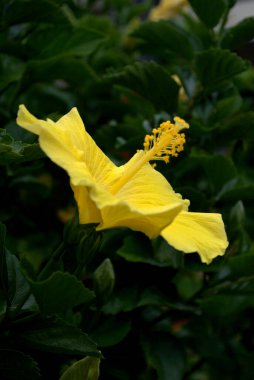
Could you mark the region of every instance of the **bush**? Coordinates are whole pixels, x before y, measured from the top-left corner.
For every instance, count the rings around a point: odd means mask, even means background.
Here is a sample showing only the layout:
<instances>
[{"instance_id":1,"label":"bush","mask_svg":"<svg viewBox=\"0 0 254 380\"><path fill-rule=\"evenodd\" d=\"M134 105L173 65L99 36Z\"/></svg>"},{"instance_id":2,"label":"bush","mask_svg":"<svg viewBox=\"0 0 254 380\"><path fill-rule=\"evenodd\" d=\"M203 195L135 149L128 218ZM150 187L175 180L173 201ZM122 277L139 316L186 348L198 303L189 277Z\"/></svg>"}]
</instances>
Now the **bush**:
<instances>
[{"instance_id":1,"label":"bush","mask_svg":"<svg viewBox=\"0 0 254 380\"><path fill-rule=\"evenodd\" d=\"M1 204L0 253L0 318L1 324L0 379L95 380L99 377L104 380L206 380L231 379L252 380L254 376L254 342L252 336L253 298L254 292L253 195L254 191L252 146L254 137L253 85L254 73L252 64L239 54L243 46L254 37L254 16L232 27L226 25L235 0L190 0L188 5L183 1L181 13L178 8L170 9L168 20L151 20L151 2L133 2L129 0L93 1L57 0L9 0L1 2L0 107L0 171ZM98 232L92 224L78 224L76 206L67 173L51 161L41 149L36 136L18 126L15 121L19 104L25 104L32 113L40 118L57 120L74 106L78 108L87 130L110 159L119 166L125 164L142 145L145 136L161 123L178 115L189 123L184 151L167 165L159 161L156 168L168 179L175 190L191 201L190 212L210 212L222 214L230 244L225 255L214 259L210 265L202 263L197 254L183 255L159 236L151 240L141 232L126 228L116 228ZM157 8L156 14L165 14L165 8Z\"/></svg>"}]
</instances>

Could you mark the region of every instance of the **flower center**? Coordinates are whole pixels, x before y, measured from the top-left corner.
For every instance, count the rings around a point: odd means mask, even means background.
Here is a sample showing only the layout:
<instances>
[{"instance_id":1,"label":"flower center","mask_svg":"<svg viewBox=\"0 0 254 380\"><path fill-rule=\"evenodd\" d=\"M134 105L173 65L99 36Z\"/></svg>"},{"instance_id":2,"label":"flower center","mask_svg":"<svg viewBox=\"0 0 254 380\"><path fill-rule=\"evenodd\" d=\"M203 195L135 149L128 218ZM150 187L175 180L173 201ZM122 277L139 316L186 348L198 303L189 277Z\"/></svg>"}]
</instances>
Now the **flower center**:
<instances>
[{"instance_id":1,"label":"flower center","mask_svg":"<svg viewBox=\"0 0 254 380\"><path fill-rule=\"evenodd\" d=\"M177 157L179 153L184 149L183 146L185 142L185 133L178 133L183 129L188 129L189 125L182 119L178 117L174 117L174 124L169 121L161 123L159 128L152 129L152 135L146 135L144 143L144 150L138 151L138 153L144 153L138 159L133 161L133 164L128 166L124 171L122 176L118 179L111 189L111 193L114 194L118 192L147 162L155 160L161 160L168 164L170 160L170 156Z\"/></svg>"}]
</instances>

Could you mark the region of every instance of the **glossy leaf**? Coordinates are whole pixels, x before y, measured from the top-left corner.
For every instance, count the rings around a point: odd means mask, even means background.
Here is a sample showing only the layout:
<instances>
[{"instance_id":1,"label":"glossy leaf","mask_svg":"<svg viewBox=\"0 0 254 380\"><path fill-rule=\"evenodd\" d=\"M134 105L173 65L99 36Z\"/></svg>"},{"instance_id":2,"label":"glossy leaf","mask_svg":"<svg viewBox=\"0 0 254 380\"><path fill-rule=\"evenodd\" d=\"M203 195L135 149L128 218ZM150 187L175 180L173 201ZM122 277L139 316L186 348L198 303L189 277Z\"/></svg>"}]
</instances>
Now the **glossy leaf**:
<instances>
[{"instance_id":1,"label":"glossy leaf","mask_svg":"<svg viewBox=\"0 0 254 380\"><path fill-rule=\"evenodd\" d=\"M7 309L7 302L5 296L5 295L0 289L0 324L1 324L5 317Z\"/></svg>"},{"instance_id":2,"label":"glossy leaf","mask_svg":"<svg viewBox=\"0 0 254 380\"><path fill-rule=\"evenodd\" d=\"M232 160L224 156L220 155L201 155L203 154L197 155L193 154L193 158L199 162L203 166L210 183L212 185L213 189L216 193L220 191L225 184L237 176L237 171Z\"/></svg>"},{"instance_id":3,"label":"glossy leaf","mask_svg":"<svg viewBox=\"0 0 254 380\"><path fill-rule=\"evenodd\" d=\"M203 277L201 273L195 273L182 272L181 274L179 273L174 277L173 281L176 286L177 290L178 291L180 296L184 299L188 299L194 296L198 291L202 289L203 283Z\"/></svg>"},{"instance_id":4,"label":"glossy leaf","mask_svg":"<svg viewBox=\"0 0 254 380\"><path fill-rule=\"evenodd\" d=\"M249 112L239 113L233 118L229 120L225 126L225 129L228 135L232 140L235 139L239 139L241 138L249 140L253 140L254 138L254 112L252 111L247 111Z\"/></svg>"},{"instance_id":5,"label":"glossy leaf","mask_svg":"<svg viewBox=\"0 0 254 380\"><path fill-rule=\"evenodd\" d=\"M1 157L0 164L3 165L13 161L21 158L22 156L21 151L22 153L22 143L20 142L16 142L8 135L4 129L0 129L0 151Z\"/></svg>"},{"instance_id":6,"label":"glossy leaf","mask_svg":"<svg viewBox=\"0 0 254 380\"><path fill-rule=\"evenodd\" d=\"M38 144L27 144L20 141L15 141L11 135L7 134L6 129L0 129L0 152L1 156L0 161L0 165L7 165L13 163L18 163L22 162L35 160L40 158L44 156L44 155L40 148Z\"/></svg>"},{"instance_id":7,"label":"glossy leaf","mask_svg":"<svg viewBox=\"0 0 254 380\"><path fill-rule=\"evenodd\" d=\"M59 57L77 56L86 57L99 48L100 44L105 41L105 36L100 32L84 26L72 28L58 27L58 31L56 28L47 28L45 31L39 30L33 33L27 41L27 48L30 49L34 56L38 59L47 59Z\"/></svg>"},{"instance_id":8,"label":"glossy leaf","mask_svg":"<svg viewBox=\"0 0 254 380\"><path fill-rule=\"evenodd\" d=\"M207 27L212 28L216 26L222 17L224 13L226 10L226 5L224 0L202 1L204 0L189 0L189 2L192 8L199 18Z\"/></svg>"},{"instance_id":9,"label":"glossy leaf","mask_svg":"<svg viewBox=\"0 0 254 380\"><path fill-rule=\"evenodd\" d=\"M20 60L16 58L6 54L0 54L0 92L4 89L9 85L18 81L22 78L23 73L25 69L25 64Z\"/></svg>"},{"instance_id":10,"label":"glossy leaf","mask_svg":"<svg viewBox=\"0 0 254 380\"><path fill-rule=\"evenodd\" d=\"M78 328L65 322L64 320L52 318L47 318L45 319L40 319L34 322L22 330L17 336L20 342L34 349L54 353L74 355L91 355L100 356L100 355L96 348L96 344L83 332Z\"/></svg>"},{"instance_id":11,"label":"glossy leaf","mask_svg":"<svg viewBox=\"0 0 254 380\"><path fill-rule=\"evenodd\" d=\"M129 287L120 290L111 296L111 297L103 307L103 310L106 314L113 315L117 314L121 312L128 312L146 306L169 307L170 303L167 297L163 296L160 292L152 288L148 288L141 292L138 288L133 287Z\"/></svg>"},{"instance_id":12,"label":"glossy leaf","mask_svg":"<svg viewBox=\"0 0 254 380\"><path fill-rule=\"evenodd\" d=\"M147 361L150 366L156 370L157 374L159 380L166 380L170 379L175 380L181 380L184 372L185 366L185 356L182 347L176 339L165 333L159 333L150 337L144 337L142 343L144 351Z\"/></svg>"},{"instance_id":13,"label":"glossy leaf","mask_svg":"<svg viewBox=\"0 0 254 380\"><path fill-rule=\"evenodd\" d=\"M55 314L61 314L74 307L80 304L91 301L95 296L93 292L84 286L81 282L76 279L76 277L68 273L64 273L59 271L54 273L47 279L43 281L36 282L30 280L29 283L32 291L39 306L41 311L44 315Z\"/></svg>"},{"instance_id":14,"label":"glossy leaf","mask_svg":"<svg viewBox=\"0 0 254 380\"><path fill-rule=\"evenodd\" d=\"M231 273L231 276L236 279L243 276L245 277L252 276L254 275L253 265L254 259L254 252L252 253L246 254L233 257L228 261L228 265L230 269Z\"/></svg>"},{"instance_id":15,"label":"glossy leaf","mask_svg":"<svg viewBox=\"0 0 254 380\"><path fill-rule=\"evenodd\" d=\"M120 319L116 317L111 317L106 320L101 322L94 333L92 333L92 337L97 343L101 347L108 347L113 346L121 342L128 334L131 330L131 320L127 319Z\"/></svg>"},{"instance_id":16,"label":"glossy leaf","mask_svg":"<svg viewBox=\"0 0 254 380\"><path fill-rule=\"evenodd\" d=\"M111 77L112 82L128 88L138 95L152 103L157 110L164 110L168 112L173 112L176 110L178 99L178 93L179 87L175 81L171 78L169 73L154 62L146 62L142 63L137 63L131 66L127 66L123 72L113 74Z\"/></svg>"},{"instance_id":17,"label":"glossy leaf","mask_svg":"<svg viewBox=\"0 0 254 380\"><path fill-rule=\"evenodd\" d=\"M236 202L239 200L251 202L252 200L254 188L254 184L248 183L245 184L233 179L234 180L230 181L226 184L225 184L217 196L217 200L218 199L230 202Z\"/></svg>"},{"instance_id":18,"label":"glossy leaf","mask_svg":"<svg viewBox=\"0 0 254 380\"><path fill-rule=\"evenodd\" d=\"M7 290L8 286L8 281L7 277L8 277L7 273L6 256L6 249L5 245L6 235L6 228L4 224L0 223L0 280L1 288L5 291Z\"/></svg>"},{"instance_id":19,"label":"glossy leaf","mask_svg":"<svg viewBox=\"0 0 254 380\"><path fill-rule=\"evenodd\" d=\"M195 44L195 38L192 38L184 29L179 26L168 21L160 21L154 22L146 21L138 28L137 28L133 34L133 36L141 40L141 45L142 49L146 51L146 53L152 54L161 58L165 58L166 54L170 54L173 58L177 57L183 59L191 59L193 55L193 44Z\"/></svg>"},{"instance_id":20,"label":"glossy leaf","mask_svg":"<svg viewBox=\"0 0 254 380\"><path fill-rule=\"evenodd\" d=\"M6 256L6 260L8 275L8 311L11 317L15 317L25 303L29 298L31 294L30 287L21 270L19 261L16 256L7 251ZM36 309L36 304L35 307Z\"/></svg>"},{"instance_id":21,"label":"glossy leaf","mask_svg":"<svg viewBox=\"0 0 254 380\"><path fill-rule=\"evenodd\" d=\"M94 282L96 294L103 299L107 299L111 294L113 290L115 282L115 275L112 263L109 259L105 259L95 271L94 274Z\"/></svg>"},{"instance_id":22,"label":"glossy leaf","mask_svg":"<svg viewBox=\"0 0 254 380\"><path fill-rule=\"evenodd\" d=\"M223 48L230 49L235 49L239 47L247 42L252 40L254 37L254 17L250 17L243 20L226 31L222 38L221 45Z\"/></svg>"},{"instance_id":23,"label":"glossy leaf","mask_svg":"<svg viewBox=\"0 0 254 380\"><path fill-rule=\"evenodd\" d=\"M197 76L200 81L204 87L210 87L215 86L219 84L224 81L228 80L232 78L236 75L242 72L246 69L246 64L240 57L233 53L227 50L217 49L214 48L197 54L195 62Z\"/></svg>"},{"instance_id":24,"label":"glossy leaf","mask_svg":"<svg viewBox=\"0 0 254 380\"><path fill-rule=\"evenodd\" d=\"M99 370L100 360L96 358L92 357L87 357L85 358L80 360L71 365L63 374L60 379L61 380L97 380L99 377Z\"/></svg>"},{"instance_id":25,"label":"glossy leaf","mask_svg":"<svg viewBox=\"0 0 254 380\"><path fill-rule=\"evenodd\" d=\"M124 239L124 243L117 253L126 260L132 262L141 263L145 263L161 267L171 266L176 267L181 264L182 260L181 254L169 246L163 239L159 238L153 241L153 248L148 239L142 236L138 237L134 235L130 235Z\"/></svg>"},{"instance_id":26,"label":"glossy leaf","mask_svg":"<svg viewBox=\"0 0 254 380\"><path fill-rule=\"evenodd\" d=\"M217 318L224 321L223 323L225 324L227 319L231 317L232 323L237 318L239 314L248 308L253 306L253 300L251 294L247 295L241 294L236 294L235 295L233 291L231 294L221 294L212 296L208 298L204 298L200 303L202 309L206 315L210 318ZM232 297L233 293L235 297Z\"/></svg>"},{"instance_id":27,"label":"glossy leaf","mask_svg":"<svg viewBox=\"0 0 254 380\"><path fill-rule=\"evenodd\" d=\"M5 7L3 15L3 19L6 25L11 25L34 21L32 22L57 23L66 23L70 22L68 17L68 13L64 11L64 9L52 1L48 0L41 0L36 3L31 0L20 0L15 2L11 2Z\"/></svg>"},{"instance_id":28,"label":"glossy leaf","mask_svg":"<svg viewBox=\"0 0 254 380\"><path fill-rule=\"evenodd\" d=\"M16 350L6 349L0 349L0 378L6 380L13 380L17 379L24 380L40 380L41 378L40 372L38 368L38 365L31 356L28 355Z\"/></svg>"}]
</instances>

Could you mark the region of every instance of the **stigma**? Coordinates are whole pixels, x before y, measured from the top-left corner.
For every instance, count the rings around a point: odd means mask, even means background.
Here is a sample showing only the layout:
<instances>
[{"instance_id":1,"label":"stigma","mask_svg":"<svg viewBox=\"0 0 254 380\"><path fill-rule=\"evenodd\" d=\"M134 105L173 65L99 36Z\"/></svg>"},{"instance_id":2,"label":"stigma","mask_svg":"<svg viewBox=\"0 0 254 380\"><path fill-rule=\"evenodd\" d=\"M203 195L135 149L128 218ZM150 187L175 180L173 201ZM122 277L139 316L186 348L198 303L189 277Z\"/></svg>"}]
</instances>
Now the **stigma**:
<instances>
[{"instance_id":1,"label":"stigma","mask_svg":"<svg viewBox=\"0 0 254 380\"><path fill-rule=\"evenodd\" d=\"M182 150L185 142L185 137L184 133L179 133L184 129L188 129L189 125L182 119L178 117L174 117L174 123L168 121L161 123L159 127L152 130L152 135L145 135L145 140L143 145L144 149L142 150L138 150L136 154L124 166L122 174L111 187L110 192L115 195L127 182L131 181L138 171L145 165L154 160L162 160L166 163L170 162L170 157L177 157ZM154 169L155 163L151 165Z\"/></svg>"}]
</instances>

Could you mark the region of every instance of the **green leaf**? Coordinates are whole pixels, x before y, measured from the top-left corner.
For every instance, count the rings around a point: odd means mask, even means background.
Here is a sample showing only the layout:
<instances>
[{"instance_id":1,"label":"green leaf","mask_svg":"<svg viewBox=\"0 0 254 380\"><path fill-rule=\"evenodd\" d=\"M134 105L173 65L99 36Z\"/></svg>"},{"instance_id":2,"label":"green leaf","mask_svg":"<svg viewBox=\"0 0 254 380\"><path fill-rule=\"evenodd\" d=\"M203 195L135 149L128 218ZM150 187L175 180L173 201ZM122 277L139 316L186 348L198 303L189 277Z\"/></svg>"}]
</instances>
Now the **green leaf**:
<instances>
[{"instance_id":1,"label":"green leaf","mask_svg":"<svg viewBox=\"0 0 254 380\"><path fill-rule=\"evenodd\" d=\"M204 87L216 86L222 82L232 78L236 75L242 72L246 69L246 65L244 61L238 56L234 53L227 50L223 50L218 48L213 48L215 49L210 49L197 54L195 61L196 73L200 81Z\"/></svg>"},{"instance_id":2,"label":"green leaf","mask_svg":"<svg viewBox=\"0 0 254 380\"><path fill-rule=\"evenodd\" d=\"M252 276L254 275L254 255L253 253L251 254L244 254L230 258L227 263L231 273L231 277L235 277L233 278L238 279L241 277L245 277Z\"/></svg>"},{"instance_id":3,"label":"green leaf","mask_svg":"<svg viewBox=\"0 0 254 380\"><path fill-rule=\"evenodd\" d=\"M182 252L178 251L167 243L163 238L159 236L151 241L154 253L154 259L156 260L156 264L154 265L161 266L167 266L175 268L178 268L183 266L183 262L184 258Z\"/></svg>"},{"instance_id":4,"label":"green leaf","mask_svg":"<svg viewBox=\"0 0 254 380\"><path fill-rule=\"evenodd\" d=\"M177 251L173 248L163 239L159 237L156 239L152 240L152 246L149 239L148 239L143 235L133 234L128 236L124 239L124 243L121 248L116 253L126 260L132 262L146 263L160 267L164 267L171 266L175 268L182 266L183 258L182 254Z\"/></svg>"},{"instance_id":5,"label":"green leaf","mask_svg":"<svg viewBox=\"0 0 254 380\"><path fill-rule=\"evenodd\" d=\"M241 113L237 115L233 118L228 121L228 122L224 127L227 134L227 137L231 139L231 140L236 139L244 139L247 141L253 140L254 138L254 113L253 111L249 111L247 112Z\"/></svg>"},{"instance_id":6,"label":"green leaf","mask_svg":"<svg viewBox=\"0 0 254 380\"><path fill-rule=\"evenodd\" d=\"M0 378L4 380L37 380L41 379L40 373L37 364L32 357L21 352L15 350L7 349L0 349Z\"/></svg>"},{"instance_id":7,"label":"green leaf","mask_svg":"<svg viewBox=\"0 0 254 380\"><path fill-rule=\"evenodd\" d=\"M61 314L70 309L80 304L91 301L95 297L94 292L85 287L81 281L80 281L74 276L68 273L60 272L60 271L54 273L46 280L40 282L36 282L29 280L30 286L41 311L45 315L54 314Z\"/></svg>"},{"instance_id":8,"label":"green leaf","mask_svg":"<svg viewBox=\"0 0 254 380\"><path fill-rule=\"evenodd\" d=\"M158 376L158 380L182 380L185 370L185 354L183 349L178 340L168 334L164 333L159 333L149 336L143 336L142 343L148 367L149 365L156 370Z\"/></svg>"},{"instance_id":9,"label":"green leaf","mask_svg":"<svg viewBox=\"0 0 254 380\"><path fill-rule=\"evenodd\" d=\"M176 111L178 99L178 93L179 87L164 68L154 62L140 62L127 66L122 72L110 75L110 78L114 84L118 84L122 86L126 87L147 100L152 103L157 110L164 110L170 113Z\"/></svg>"},{"instance_id":10,"label":"green leaf","mask_svg":"<svg viewBox=\"0 0 254 380\"><path fill-rule=\"evenodd\" d=\"M0 54L0 91L4 89L10 84L14 82L19 81L22 77L23 73L25 69L25 64L20 60L14 57L8 56L10 55Z\"/></svg>"},{"instance_id":11,"label":"green leaf","mask_svg":"<svg viewBox=\"0 0 254 380\"><path fill-rule=\"evenodd\" d=\"M63 374L60 379L61 380L97 380L99 377L99 372L100 360L97 358L90 357L86 357L86 358L80 360L71 365Z\"/></svg>"},{"instance_id":12,"label":"green leaf","mask_svg":"<svg viewBox=\"0 0 254 380\"><path fill-rule=\"evenodd\" d=\"M16 142L12 137L7 134L5 129L0 129L0 153L1 157L0 161L0 165L5 165L15 160L22 158L22 153L21 155L22 149L22 143L20 142Z\"/></svg>"},{"instance_id":13,"label":"green leaf","mask_svg":"<svg viewBox=\"0 0 254 380\"><path fill-rule=\"evenodd\" d=\"M168 298L155 289L151 288L147 288L143 291L133 287L129 287L127 288L121 289L112 295L108 302L103 306L102 310L107 314L113 315L117 314L121 312L128 312L144 306L154 306L165 307L163 306L169 307L170 305Z\"/></svg>"},{"instance_id":14,"label":"green leaf","mask_svg":"<svg viewBox=\"0 0 254 380\"><path fill-rule=\"evenodd\" d=\"M26 43L27 49L30 49L33 57L40 60L44 60L52 58L73 56L86 57L98 49L101 44L105 41L105 35L96 30L91 29L84 26L80 26L69 28L56 26L58 27L47 28L36 31L28 38Z\"/></svg>"},{"instance_id":15,"label":"green leaf","mask_svg":"<svg viewBox=\"0 0 254 380\"><path fill-rule=\"evenodd\" d=\"M111 259L106 258L95 271L94 274L94 281L95 293L104 300L108 298L111 294L113 290L115 282L115 275L113 266L110 260Z\"/></svg>"},{"instance_id":16,"label":"green leaf","mask_svg":"<svg viewBox=\"0 0 254 380\"><path fill-rule=\"evenodd\" d=\"M25 144L23 145L22 156L21 160L18 162L22 162L22 163L30 161L34 161L44 157L45 156L43 151L41 149L39 144L37 143L33 143L35 144Z\"/></svg>"},{"instance_id":17,"label":"green leaf","mask_svg":"<svg viewBox=\"0 0 254 380\"><path fill-rule=\"evenodd\" d=\"M183 271L185 272L181 272L177 273L173 280L173 282L176 286L177 290L179 294L183 299L187 300L192 297L202 288L203 284L203 276L201 273L197 272L193 272Z\"/></svg>"},{"instance_id":18,"label":"green leaf","mask_svg":"<svg viewBox=\"0 0 254 380\"><path fill-rule=\"evenodd\" d=\"M225 184L219 193L216 197L217 200L223 200L229 202L236 202L239 200L252 202L253 198L254 188L254 184L248 183L241 183L243 182L236 180L238 179L232 179L232 180Z\"/></svg>"},{"instance_id":19,"label":"green leaf","mask_svg":"<svg viewBox=\"0 0 254 380\"><path fill-rule=\"evenodd\" d=\"M8 278L6 260L6 250L5 246L6 232L6 228L4 224L0 223L0 284L2 289L6 292L7 292L8 286Z\"/></svg>"},{"instance_id":20,"label":"green leaf","mask_svg":"<svg viewBox=\"0 0 254 380\"><path fill-rule=\"evenodd\" d=\"M28 283L21 271L19 260L14 255L7 251L6 254L6 259L8 275L8 311L11 317L15 317L22 307L29 298L31 294L31 291Z\"/></svg>"},{"instance_id":21,"label":"green leaf","mask_svg":"<svg viewBox=\"0 0 254 380\"><path fill-rule=\"evenodd\" d=\"M237 2L237 0L226 0L227 6L228 4L229 9L233 7Z\"/></svg>"},{"instance_id":22,"label":"green leaf","mask_svg":"<svg viewBox=\"0 0 254 380\"><path fill-rule=\"evenodd\" d=\"M208 180L212 187L214 192L217 193L221 190L224 185L237 176L237 171L235 166L233 162L230 158L220 155L196 154L195 153L191 156L200 163L203 167L206 173Z\"/></svg>"},{"instance_id":23,"label":"green leaf","mask_svg":"<svg viewBox=\"0 0 254 380\"><path fill-rule=\"evenodd\" d=\"M230 219L232 226L236 229L242 229L244 226L246 222L246 214L244 205L242 201L238 201L231 210L230 215Z\"/></svg>"},{"instance_id":24,"label":"green leaf","mask_svg":"<svg viewBox=\"0 0 254 380\"><path fill-rule=\"evenodd\" d=\"M100 322L95 330L91 335L92 339L101 347L108 347L113 346L121 342L128 334L131 330L131 321L128 317L128 320L120 318L111 317L103 320Z\"/></svg>"},{"instance_id":25,"label":"green leaf","mask_svg":"<svg viewBox=\"0 0 254 380\"><path fill-rule=\"evenodd\" d=\"M156 21L158 22L145 21L141 25L133 34L134 37L141 39L141 46L143 50L147 53L152 54L161 58L164 60L168 53L172 58L180 58L186 60L192 59L193 55L193 47L196 42L191 35L187 33L184 29L177 25L169 21Z\"/></svg>"},{"instance_id":26,"label":"green leaf","mask_svg":"<svg viewBox=\"0 0 254 380\"><path fill-rule=\"evenodd\" d=\"M204 311L205 315L211 318L224 323L226 326L229 320L231 321L237 318L239 314L245 310L245 309L254 305L253 297L253 293L248 295L238 295L232 289L232 292L228 294L220 294L212 296L207 298L203 298L200 302L201 309Z\"/></svg>"},{"instance_id":27,"label":"green leaf","mask_svg":"<svg viewBox=\"0 0 254 380\"><path fill-rule=\"evenodd\" d=\"M216 26L224 14L226 10L226 5L224 0L214 0L210 1L204 0L189 0L189 2L192 8L199 18L208 28L212 28Z\"/></svg>"},{"instance_id":28,"label":"green leaf","mask_svg":"<svg viewBox=\"0 0 254 380\"><path fill-rule=\"evenodd\" d=\"M5 317L5 316L7 309L7 304L6 300L5 295L2 291L1 289L0 292L0 325L2 321Z\"/></svg>"},{"instance_id":29,"label":"green leaf","mask_svg":"<svg viewBox=\"0 0 254 380\"><path fill-rule=\"evenodd\" d=\"M126 288L118 290L118 291L111 296L108 302L104 305L102 309L104 313L112 315L118 314L120 312L127 312L132 310L138 307L138 303L140 299L140 294L138 290L139 289L126 287Z\"/></svg>"},{"instance_id":30,"label":"green leaf","mask_svg":"<svg viewBox=\"0 0 254 380\"><path fill-rule=\"evenodd\" d=\"M254 38L254 17L250 17L243 20L229 29L225 32L221 41L221 47L224 48L231 49L235 49L246 43Z\"/></svg>"},{"instance_id":31,"label":"green leaf","mask_svg":"<svg viewBox=\"0 0 254 380\"><path fill-rule=\"evenodd\" d=\"M22 80L22 84L24 87L29 85L34 82L43 81L53 81L59 79L65 80L67 84L70 83L76 85L82 85L82 82L87 83L87 79L91 79L95 82L99 80L98 76L91 66L87 63L77 57L70 56L64 58L60 57L53 57L49 59L34 60L30 60L27 64Z\"/></svg>"},{"instance_id":32,"label":"green leaf","mask_svg":"<svg viewBox=\"0 0 254 380\"><path fill-rule=\"evenodd\" d=\"M203 211L208 209L209 207L209 201L207 197L203 191L193 187L194 186L180 186L176 188L175 187L175 191L183 196L184 199L188 199L191 201L191 205L192 209L196 212L203 212ZM177 251L176 250L177 254L176 258L179 260L179 255L180 257L184 256ZM183 264L183 259L182 262Z\"/></svg>"},{"instance_id":33,"label":"green leaf","mask_svg":"<svg viewBox=\"0 0 254 380\"><path fill-rule=\"evenodd\" d=\"M228 118L233 115L237 113L240 110L243 103L242 97L239 94L238 96L234 96L223 99L217 102L215 106L216 108L215 113L216 111L216 115L217 121L226 117Z\"/></svg>"},{"instance_id":34,"label":"green leaf","mask_svg":"<svg viewBox=\"0 0 254 380\"><path fill-rule=\"evenodd\" d=\"M38 144L27 144L20 141L14 141L13 137L8 134L5 129L0 129L0 154L1 156L0 161L0 165L7 165L13 163L19 163L28 161L32 161L40 158L44 156L44 154L40 148Z\"/></svg>"},{"instance_id":35,"label":"green leaf","mask_svg":"<svg viewBox=\"0 0 254 380\"><path fill-rule=\"evenodd\" d=\"M16 331L15 337L23 344L25 344L34 349L62 354L77 355L89 355L100 356L100 352L96 350L96 345L86 334L76 327L69 324L61 319L51 318L43 318L28 324L27 329L23 324L22 331L18 333Z\"/></svg>"},{"instance_id":36,"label":"green leaf","mask_svg":"<svg viewBox=\"0 0 254 380\"><path fill-rule=\"evenodd\" d=\"M4 7L3 17L3 21L5 25L11 25L28 22L39 22L49 24L69 23L68 13L63 8L56 4L52 1L48 0L42 0L35 2L32 0L18 0L20 1L9 2L8 6Z\"/></svg>"},{"instance_id":37,"label":"green leaf","mask_svg":"<svg viewBox=\"0 0 254 380\"><path fill-rule=\"evenodd\" d=\"M153 253L151 247L150 242L146 237L142 236L137 236L133 234L128 236L124 239L124 243L121 248L117 251L117 254L124 258L126 260L132 262L137 262L148 263L154 265L156 264L160 266L163 266L163 264L157 262L157 260L153 257Z\"/></svg>"}]
</instances>

